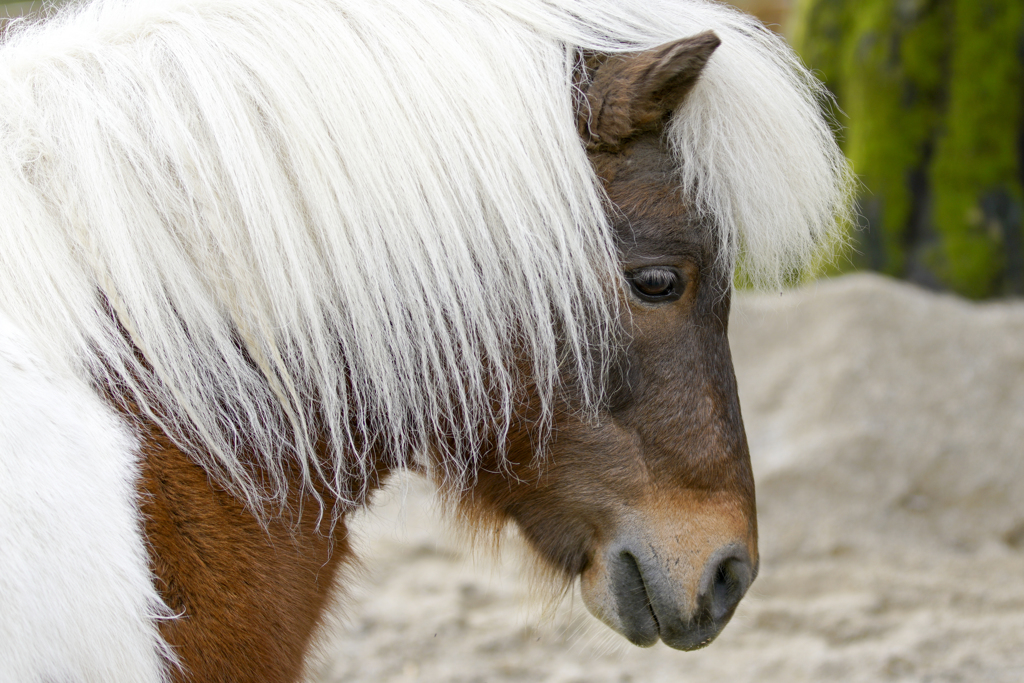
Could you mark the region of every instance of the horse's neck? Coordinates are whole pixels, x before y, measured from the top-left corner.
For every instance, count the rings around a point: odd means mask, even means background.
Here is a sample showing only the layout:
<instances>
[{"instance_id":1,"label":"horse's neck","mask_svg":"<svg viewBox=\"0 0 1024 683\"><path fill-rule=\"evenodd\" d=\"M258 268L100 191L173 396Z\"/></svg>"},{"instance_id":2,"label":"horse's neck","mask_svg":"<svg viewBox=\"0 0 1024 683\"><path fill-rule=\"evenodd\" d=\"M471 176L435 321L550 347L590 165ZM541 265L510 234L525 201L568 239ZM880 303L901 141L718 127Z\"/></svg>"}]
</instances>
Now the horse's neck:
<instances>
[{"instance_id":1,"label":"horse's neck","mask_svg":"<svg viewBox=\"0 0 1024 683\"><path fill-rule=\"evenodd\" d=\"M165 603L179 617L161 622L161 633L191 674L190 681L299 681L303 671L303 663L335 594L340 570L352 557L343 517L332 529L328 521L318 525L318 502L309 499L288 508L296 514L268 514L263 524L157 429L144 434L144 457L140 483L140 497L153 570ZM331 502L324 501L329 514Z\"/></svg>"}]
</instances>

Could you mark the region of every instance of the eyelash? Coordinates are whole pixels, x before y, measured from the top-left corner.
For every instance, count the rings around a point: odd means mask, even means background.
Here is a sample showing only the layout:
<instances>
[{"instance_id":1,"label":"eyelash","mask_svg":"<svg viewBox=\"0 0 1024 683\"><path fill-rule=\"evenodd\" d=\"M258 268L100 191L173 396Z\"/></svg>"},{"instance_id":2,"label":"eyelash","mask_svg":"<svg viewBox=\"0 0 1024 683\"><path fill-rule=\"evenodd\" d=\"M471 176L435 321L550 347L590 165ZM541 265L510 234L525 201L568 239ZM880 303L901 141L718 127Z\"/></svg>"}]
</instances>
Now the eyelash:
<instances>
[{"instance_id":1,"label":"eyelash","mask_svg":"<svg viewBox=\"0 0 1024 683\"><path fill-rule=\"evenodd\" d=\"M629 271L625 274L633 292L640 300L652 303L665 303L678 300L685 291L687 283L686 277L679 269L665 266L652 266Z\"/></svg>"}]
</instances>

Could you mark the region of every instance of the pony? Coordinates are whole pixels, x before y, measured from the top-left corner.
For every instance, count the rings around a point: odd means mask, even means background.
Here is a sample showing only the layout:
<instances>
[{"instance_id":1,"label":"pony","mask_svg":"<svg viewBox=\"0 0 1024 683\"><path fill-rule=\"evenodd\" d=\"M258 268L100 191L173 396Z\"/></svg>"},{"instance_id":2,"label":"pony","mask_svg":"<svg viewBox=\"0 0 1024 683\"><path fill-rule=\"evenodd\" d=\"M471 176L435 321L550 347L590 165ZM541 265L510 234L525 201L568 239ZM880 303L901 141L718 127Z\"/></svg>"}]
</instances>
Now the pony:
<instances>
[{"instance_id":1,"label":"pony","mask_svg":"<svg viewBox=\"0 0 1024 683\"><path fill-rule=\"evenodd\" d=\"M518 528L547 572L579 587L589 611L633 643L691 650L709 644L730 618L759 569L754 486L726 334L734 272L766 287L780 287L841 242L852 181L822 106L824 91L779 38L735 9L699 0L96 0L8 26L0 53L0 677L12 681L298 681L352 554L345 521L398 471L413 471L435 482L453 514L482 529Z\"/></svg>"}]
</instances>

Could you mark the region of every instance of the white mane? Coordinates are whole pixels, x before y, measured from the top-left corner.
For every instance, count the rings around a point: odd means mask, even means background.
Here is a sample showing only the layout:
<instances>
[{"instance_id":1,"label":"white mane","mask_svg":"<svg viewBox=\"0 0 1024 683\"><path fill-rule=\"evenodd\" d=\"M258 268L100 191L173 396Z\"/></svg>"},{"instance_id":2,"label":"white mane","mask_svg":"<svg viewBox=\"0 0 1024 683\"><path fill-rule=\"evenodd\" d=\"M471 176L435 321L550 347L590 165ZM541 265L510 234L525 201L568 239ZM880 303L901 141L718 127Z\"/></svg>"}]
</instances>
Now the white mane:
<instances>
[{"instance_id":1,"label":"white mane","mask_svg":"<svg viewBox=\"0 0 1024 683\"><path fill-rule=\"evenodd\" d=\"M102 0L37 26L14 24L0 53L0 307L34 337L51 360L138 405L255 506L286 493L285 461L298 463L307 485L320 480L348 502L360 498L345 482L365 479L371 449L401 462L431 445L454 443L446 457L453 483L471 472L480 438L500 437L512 417L523 381L535 381L547 414L563 371L592 378L614 337L620 274L600 191L575 129L572 84L578 49L633 51L713 28L724 42L670 128L685 183L717 220L730 268L742 243L749 275L774 286L827 245L847 207L849 174L816 103L819 88L783 43L750 19L716 4L695 1L515 0ZM242 463L241 453L255 454L272 479L269 495ZM600 401L600 387L581 381L585 409ZM532 358L532 368L516 369L521 357Z\"/></svg>"}]
</instances>

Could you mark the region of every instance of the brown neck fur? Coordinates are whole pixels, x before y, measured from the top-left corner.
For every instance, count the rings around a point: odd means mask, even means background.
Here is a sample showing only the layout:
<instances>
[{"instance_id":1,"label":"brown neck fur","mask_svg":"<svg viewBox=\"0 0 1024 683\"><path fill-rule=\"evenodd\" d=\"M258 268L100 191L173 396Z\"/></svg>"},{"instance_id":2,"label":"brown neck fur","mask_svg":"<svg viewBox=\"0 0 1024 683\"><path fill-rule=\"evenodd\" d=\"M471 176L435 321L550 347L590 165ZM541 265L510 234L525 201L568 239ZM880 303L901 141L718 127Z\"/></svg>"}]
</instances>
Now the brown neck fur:
<instances>
[{"instance_id":1,"label":"brown neck fur","mask_svg":"<svg viewBox=\"0 0 1024 683\"><path fill-rule=\"evenodd\" d=\"M145 429L140 499L157 587L167 605L179 617L159 622L161 634L180 659L183 669L175 672L173 680L182 682L281 683L299 680L303 672L303 662L313 644L343 566L353 558L343 518L328 537L317 528L317 504L307 499L306 512L296 521L287 514L269 516L264 527L249 510L217 484L155 426ZM296 495L291 509L299 509Z\"/></svg>"}]
</instances>

